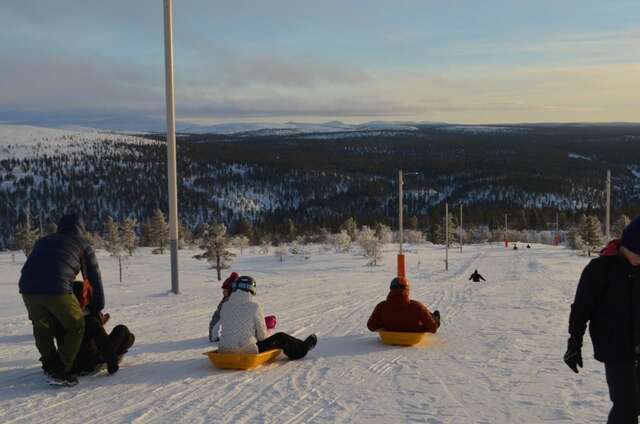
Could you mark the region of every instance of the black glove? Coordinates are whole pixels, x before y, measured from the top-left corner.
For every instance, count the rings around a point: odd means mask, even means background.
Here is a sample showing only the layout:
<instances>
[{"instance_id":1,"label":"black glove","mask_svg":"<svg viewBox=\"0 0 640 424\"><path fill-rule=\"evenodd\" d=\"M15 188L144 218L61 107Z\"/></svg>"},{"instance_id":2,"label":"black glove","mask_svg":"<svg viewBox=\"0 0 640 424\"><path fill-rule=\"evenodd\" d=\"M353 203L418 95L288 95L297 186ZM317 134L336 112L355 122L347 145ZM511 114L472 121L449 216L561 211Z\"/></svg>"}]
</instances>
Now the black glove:
<instances>
[{"instance_id":1,"label":"black glove","mask_svg":"<svg viewBox=\"0 0 640 424\"><path fill-rule=\"evenodd\" d=\"M578 367L583 368L583 362L581 352L581 343L573 339L569 339L568 346L567 350L563 358L565 363L576 373L578 373Z\"/></svg>"},{"instance_id":2,"label":"black glove","mask_svg":"<svg viewBox=\"0 0 640 424\"><path fill-rule=\"evenodd\" d=\"M114 362L109 364L108 363L107 368L108 372L110 375L116 373L119 369L119 365L117 361Z\"/></svg>"},{"instance_id":3,"label":"black glove","mask_svg":"<svg viewBox=\"0 0 640 424\"><path fill-rule=\"evenodd\" d=\"M439 310L435 310L432 314L433 317L435 321L438 328L440 327L441 320L440 315L440 314Z\"/></svg>"}]
</instances>

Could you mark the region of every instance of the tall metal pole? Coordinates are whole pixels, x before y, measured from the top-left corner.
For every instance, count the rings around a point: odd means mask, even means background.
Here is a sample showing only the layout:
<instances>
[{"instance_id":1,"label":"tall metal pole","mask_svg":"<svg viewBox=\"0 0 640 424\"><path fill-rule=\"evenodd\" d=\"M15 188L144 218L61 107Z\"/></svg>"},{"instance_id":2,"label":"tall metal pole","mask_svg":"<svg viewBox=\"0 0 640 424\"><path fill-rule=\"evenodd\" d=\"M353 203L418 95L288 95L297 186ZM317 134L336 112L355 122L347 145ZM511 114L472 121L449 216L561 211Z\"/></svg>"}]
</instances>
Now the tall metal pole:
<instances>
[{"instance_id":1,"label":"tall metal pole","mask_svg":"<svg viewBox=\"0 0 640 424\"><path fill-rule=\"evenodd\" d=\"M168 175L169 213L169 232L171 259L171 289L173 293L179 294L178 267L178 226L177 193L176 141L175 132L175 109L173 68L172 5L172 0L164 0L164 30L165 52L165 80L166 102L167 147Z\"/></svg>"},{"instance_id":2,"label":"tall metal pole","mask_svg":"<svg viewBox=\"0 0 640 424\"><path fill-rule=\"evenodd\" d=\"M607 169L606 190L606 221L605 226L606 240L609 241L611 237L610 236L610 221L611 199L611 171Z\"/></svg>"},{"instance_id":3,"label":"tall metal pole","mask_svg":"<svg viewBox=\"0 0 640 424\"><path fill-rule=\"evenodd\" d=\"M448 208L448 203L449 202L445 203L445 235L446 233L445 240L446 250L445 263L445 270L448 270L448 261L449 239L449 229Z\"/></svg>"},{"instance_id":4,"label":"tall metal pole","mask_svg":"<svg viewBox=\"0 0 640 424\"><path fill-rule=\"evenodd\" d=\"M403 174L402 170L399 170L399 251L400 255L403 255Z\"/></svg>"},{"instance_id":5,"label":"tall metal pole","mask_svg":"<svg viewBox=\"0 0 640 424\"><path fill-rule=\"evenodd\" d=\"M462 228L463 222L463 214L462 216L463 206L461 202L460 205L460 213L459 232L460 252L462 252L463 240L463 226Z\"/></svg>"}]
</instances>

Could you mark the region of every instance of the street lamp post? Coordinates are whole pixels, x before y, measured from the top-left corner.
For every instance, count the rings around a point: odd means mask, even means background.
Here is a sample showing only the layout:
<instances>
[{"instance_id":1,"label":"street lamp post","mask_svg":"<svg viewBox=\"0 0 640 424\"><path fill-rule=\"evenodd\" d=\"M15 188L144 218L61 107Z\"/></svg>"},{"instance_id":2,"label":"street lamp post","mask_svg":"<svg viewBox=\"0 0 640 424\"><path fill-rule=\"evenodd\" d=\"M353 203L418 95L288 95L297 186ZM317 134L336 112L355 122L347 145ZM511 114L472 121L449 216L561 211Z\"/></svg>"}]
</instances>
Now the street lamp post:
<instances>
[{"instance_id":1,"label":"street lamp post","mask_svg":"<svg viewBox=\"0 0 640 424\"><path fill-rule=\"evenodd\" d=\"M169 231L171 262L171 289L173 293L178 294L179 292L177 247L178 249L178 226L177 193L176 141L175 132L175 108L173 66L172 7L172 0L164 0L164 30L165 52L165 82L166 100L167 150L168 180L169 210Z\"/></svg>"}]
</instances>

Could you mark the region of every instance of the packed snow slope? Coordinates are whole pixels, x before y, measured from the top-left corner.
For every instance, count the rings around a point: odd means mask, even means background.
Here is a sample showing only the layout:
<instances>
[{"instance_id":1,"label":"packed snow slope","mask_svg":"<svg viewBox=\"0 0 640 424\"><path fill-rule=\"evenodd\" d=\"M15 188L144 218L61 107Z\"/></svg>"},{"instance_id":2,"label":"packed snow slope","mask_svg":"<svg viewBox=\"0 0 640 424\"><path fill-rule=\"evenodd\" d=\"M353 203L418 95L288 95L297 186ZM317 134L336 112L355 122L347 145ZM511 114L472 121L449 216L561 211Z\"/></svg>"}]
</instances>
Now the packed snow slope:
<instances>
[{"instance_id":1,"label":"packed snow slope","mask_svg":"<svg viewBox=\"0 0 640 424\"><path fill-rule=\"evenodd\" d=\"M48 387L42 376L29 322L16 288L23 257L0 253L0 421L6 423L130 423L167 422L214 423L379 423L402 422L449 423L570 423L605 422L609 404L602 365L593 360L591 344L585 339L585 369L577 376L562 363L569 310L578 277L587 260L564 248L537 245L516 251L495 245L466 246L462 252L450 251L450 271L443 271L444 248L430 245L412 246L406 256L413 297L442 312L443 326L429 345L410 348L384 346L364 325L375 304L385 298L389 281L394 274L395 246L388 245L383 265L370 268L358 253L340 254L324 251L320 246L310 247L308 255L289 255L282 264L275 256L246 252L236 259L232 270L255 276L265 312L278 316L278 329L302 337L315 332L320 343L303 361L289 361L281 356L276 362L249 372L215 370L201 353L214 347L207 339L208 320L221 295L214 273L205 263L192 259L194 251L180 251L181 295L169 294L169 257L142 251L126 262L123 284L117 281L117 262L102 252L99 257L106 286L107 310L113 316L107 327L125 322L137 336L136 341L117 374L82 378L78 386L64 389ZM488 280L480 284L467 280L475 268Z\"/></svg>"}]
</instances>

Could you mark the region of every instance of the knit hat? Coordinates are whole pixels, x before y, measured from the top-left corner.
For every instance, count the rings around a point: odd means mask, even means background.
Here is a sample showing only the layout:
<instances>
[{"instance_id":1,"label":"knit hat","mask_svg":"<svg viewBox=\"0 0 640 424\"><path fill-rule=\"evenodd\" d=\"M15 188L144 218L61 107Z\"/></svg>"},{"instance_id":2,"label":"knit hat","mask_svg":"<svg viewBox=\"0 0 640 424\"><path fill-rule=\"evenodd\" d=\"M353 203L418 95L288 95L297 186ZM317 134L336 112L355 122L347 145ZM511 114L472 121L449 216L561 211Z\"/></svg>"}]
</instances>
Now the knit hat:
<instances>
[{"instance_id":1,"label":"knit hat","mask_svg":"<svg viewBox=\"0 0 640 424\"><path fill-rule=\"evenodd\" d=\"M409 287L409 283L407 279L404 277L396 277L391 281L390 285L390 289L394 289L399 288L405 289Z\"/></svg>"},{"instance_id":2,"label":"knit hat","mask_svg":"<svg viewBox=\"0 0 640 424\"><path fill-rule=\"evenodd\" d=\"M241 290L248 292L256 296L256 282L252 277L248 276L241 276L232 283L232 291Z\"/></svg>"},{"instance_id":3,"label":"knit hat","mask_svg":"<svg viewBox=\"0 0 640 424\"><path fill-rule=\"evenodd\" d=\"M232 272L229 276L223 283L221 287L223 289L231 290L232 288L232 283L239 277L238 273L234 272Z\"/></svg>"},{"instance_id":4,"label":"knit hat","mask_svg":"<svg viewBox=\"0 0 640 424\"><path fill-rule=\"evenodd\" d=\"M620 241L621 246L625 247L633 253L640 254L640 216L638 216L627 225L623 231Z\"/></svg>"},{"instance_id":5,"label":"knit hat","mask_svg":"<svg viewBox=\"0 0 640 424\"><path fill-rule=\"evenodd\" d=\"M81 218L75 213L70 213L63 216L58 223L57 228L57 234L67 234L82 235L85 229L84 224Z\"/></svg>"}]
</instances>

